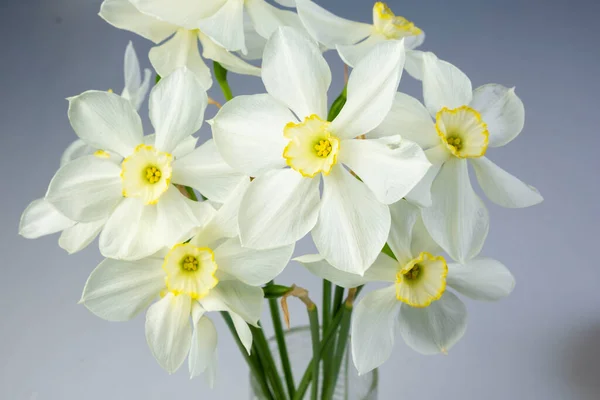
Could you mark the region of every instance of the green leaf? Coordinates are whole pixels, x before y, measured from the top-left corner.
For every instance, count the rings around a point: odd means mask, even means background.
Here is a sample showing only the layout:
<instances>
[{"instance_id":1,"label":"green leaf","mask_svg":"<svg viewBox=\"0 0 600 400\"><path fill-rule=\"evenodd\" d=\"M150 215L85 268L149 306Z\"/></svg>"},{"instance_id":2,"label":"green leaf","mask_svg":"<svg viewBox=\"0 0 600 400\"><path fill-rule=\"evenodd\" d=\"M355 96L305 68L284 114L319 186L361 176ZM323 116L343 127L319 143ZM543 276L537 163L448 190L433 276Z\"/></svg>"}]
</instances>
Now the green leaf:
<instances>
[{"instance_id":1,"label":"green leaf","mask_svg":"<svg viewBox=\"0 0 600 400\"><path fill-rule=\"evenodd\" d=\"M292 290L292 288L287 286L281 285L274 284L263 287L264 297L269 299L274 298L278 298L283 296Z\"/></svg>"},{"instance_id":2,"label":"green leaf","mask_svg":"<svg viewBox=\"0 0 600 400\"><path fill-rule=\"evenodd\" d=\"M331 122L335 119L342 109L346 102L347 98L347 86L344 86L344 87L342 91L338 97L333 102L329 111L327 120Z\"/></svg>"}]
</instances>

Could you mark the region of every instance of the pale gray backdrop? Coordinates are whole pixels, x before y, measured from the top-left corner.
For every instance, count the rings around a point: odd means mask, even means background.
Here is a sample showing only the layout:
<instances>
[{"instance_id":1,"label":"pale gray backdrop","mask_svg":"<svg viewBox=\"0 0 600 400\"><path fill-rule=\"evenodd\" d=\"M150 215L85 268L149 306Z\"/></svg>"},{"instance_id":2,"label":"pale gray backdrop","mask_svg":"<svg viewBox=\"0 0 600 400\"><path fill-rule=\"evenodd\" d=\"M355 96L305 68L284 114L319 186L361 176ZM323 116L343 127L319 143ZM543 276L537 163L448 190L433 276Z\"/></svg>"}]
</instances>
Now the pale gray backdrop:
<instances>
[{"instance_id":1,"label":"pale gray backdrop","mask_svg":"<svg viewBox=\"0 0 600 400\"><path fill-rule=\"evenodd\" d=\"M507 210L491 205L492 228L483 254L502 260L515 274L518 286L509 298L496 304L468 303L470 323L464 339L445 356L425 357L410 351L399 340L392 358L381 370L380 399L522 400L600 399L600 376L599 211L599 68L600 6L594 0L415 1L389 1L394 11L416 21L428 34L424 47L461 67L477 85L493 82L516 87L527 108L526 128L519 138L504 148L490 150L488 157L543 192L545 203L527 210ZM65 98L88 89L122 89L122 54L128 40L133 40L145 67L150 43L130 33L114 29L96 16L100 0L1 0L0 5L0 169L1 173L0 204L0 398L8 400L115 399L246 399L248 384L246 368L219 316L215 317L219 331L220 372L215 389L209 390L201 378L190 381L184 369L170 377L154 361L145 342L142 316L129 323L107 323L76 304L87 275L101 258L95 244L80 254L69 256L57 246L55 236L29 242L17 235L18 216L30 201L41 196L56 169L61 151L75 138L67 119ZM323 0L319 1L337 14L369 22L373 2L365 0ZM278 281L306 285L318 298L321 285L293 263ZM234 93L255 93L263 90L259 79L232 77ZM335 75L330 99L337 95L342 84L342 65L335 53L327 53ZM405 76L400 89L419 96L419 85ZM305 323L305 314L299 306L293 306L293 324ZM298 245L298 254L310 250L310 242ZM217 100L222 98L215 86L210 92ZM206 138L210 133L206 126L200 132Z\"/></svg>"}]
</instances>

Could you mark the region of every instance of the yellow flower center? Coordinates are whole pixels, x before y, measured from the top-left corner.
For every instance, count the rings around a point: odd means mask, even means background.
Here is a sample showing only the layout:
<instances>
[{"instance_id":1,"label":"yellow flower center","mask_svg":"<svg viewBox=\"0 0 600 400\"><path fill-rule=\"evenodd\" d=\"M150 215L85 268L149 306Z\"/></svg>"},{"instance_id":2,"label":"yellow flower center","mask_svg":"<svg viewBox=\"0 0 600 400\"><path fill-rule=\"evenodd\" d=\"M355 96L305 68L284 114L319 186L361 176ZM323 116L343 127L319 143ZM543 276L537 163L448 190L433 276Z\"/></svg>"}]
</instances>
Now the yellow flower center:
<instances>
[{"instance_id":1,"label":"yellow flower center","mask_svg":"<svg viewBox=\"0 0 600 400\"><path fill-rule=\"evenodd\" d=\"M314 177L320 172L326 175L330 172L332 167L337 163L337 155L339 151L340 142L338 138L332 135L328 130L330 123L321 119L315 115L311 115L300 123L288 123L284 129L284 137L288 138L289 142L283 152L283 156L290 167L306 177Z\"/></svg>"},{"instance_id":2,"label":"yellow flower center","mask_svg":"<svg viewBox=\"0 0 600 400\"><path fill-rule=\"evenodd\" d=\"M154 166L150 166L146 168L146 179L150 184L154 184L160 181L162 173L161 174L161 170Z\"/></svg>"},{"instance_id":3,"label":"yellow flower center","mask_svg":"<svg viewBox=\"0 0 600 400\"><path fill-rule=\"evenodd\" d=\"M314 148L317 154L317 156L322 157L326 157L330 154L332 150L332 146L330 141L327 139L323 140L319 140L318 144L315 144Z\"/></svg>"},{"instance_id":4,"label":"yellow flower center","mask_svg":"<svg viewBox=\"0 0 600 400\"><path fill-rule=\"evenodd\" d=\"M200 299L206 296L219 282L215 275L218 268L214 258L214 254L212 250L208 248L197 247L189 243L183 243L174 246L169 252L165 258L163 264L163 269L167 275L165 279L167 290L175 294L185 294L194 299Z\"/></svg>"},{"instance_id":5,"label":"yellow flower center","mask_svg":"<svg viewBox=\"0 0 600 400\"><path fill-rule=\"evenodd\" d=\"M193 256L189 255L182 260L181 267L186 271L196 271L198 270L199 262L197 258Z\"/></svg>"},{"instance_id":6,"label":"yellow flower center","mask_svg":"<svg viewBox=\"0 0 600 400\"><path fill-rule=\"evenodd\" d=\"M121 174L123 191L123 196L140 198L146 204L153 204L157 203L161 195L169 188L172 171L171 163L173 158L171 154L158 151L153 146L143 145L139 145L130 156L123 161Z\"/></svg>"},{"instance_id":7,"label":"yellow flower center","mask_svg":"<svg viewBox=\"0 0 600 400\"><path fill-rule=\"evenodd\" d=\"M486 125L477 111L467 106L463 106L455 109L442 108L436 115L436 131L449 151L455 156L461 158L475 158L485 155L488 145L489 133Z\"/></svg>"},{"instance_id":8,"label":"yellow flower center","mask_svg":"<svg viewBox=\"0 0 600 400\"><path fill-rule=\"evenodd\" d=\"M426 252L422 252L418 257L412 260L402 267L396 276L396 296L398 300L414 307L425 307L441 297L444 292L446 287L447 265L445 259L440 256L436 257Z\"/></svg>"},{"instance_id":9,"label":"yellow flower center","mask_svg":"<svg viewBox=\"0 0 600 400\"><path fill-rule=\"evenodd\" d=\"M416 36L422 34L422 30L420 28L416 27L414 23L401 16L396 16L386 4L382 2L378 2L374 4L373 13L373 20L376 31L383 35L388 39L400 39L409 36Z\"/></svg>"}]
</instances>

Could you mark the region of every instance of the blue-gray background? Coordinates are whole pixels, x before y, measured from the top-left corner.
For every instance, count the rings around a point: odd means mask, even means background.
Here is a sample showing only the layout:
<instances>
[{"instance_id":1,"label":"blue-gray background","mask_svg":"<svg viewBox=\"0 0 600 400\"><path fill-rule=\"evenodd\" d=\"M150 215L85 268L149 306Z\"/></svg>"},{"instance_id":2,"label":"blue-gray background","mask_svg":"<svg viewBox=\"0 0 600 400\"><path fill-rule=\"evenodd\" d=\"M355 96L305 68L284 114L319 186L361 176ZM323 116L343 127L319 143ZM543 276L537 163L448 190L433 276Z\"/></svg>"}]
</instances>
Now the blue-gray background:
<instances>
[{"instance_id":1,"label":"blue-gray background","mask_svg":"<svg viewBox=\"0 0 600 400\"><path fill-rule=\"evenodd\" d=\"M516 87L527 108L525 131L511 145L488 152L490 158L542 192L546 202L531 209L507 210L491 205L492 227L483 254L502 260L514 273L518 283L512 296L495 304L468 302L470 324L464 339L445 356L424 357L408 350L399 339L392 359L381 368L380 399L600 399L600 374L599 211L599 71L600 3L594 1L518 0L490 1L471 0L392 1L388 4L398 13L416 21L428 34L424 47L461 67L477 85L493 82ZM218 316L220 364L216 388L210 392L202 379L190 381L184 369L170 377L154 361L145 342L142 316L129 323L108 323L93 316L77 302L86 277L101 258L95 244L80 254L69 256L56 245L57 236L30 241L17 236L18 216L30 201L43 195L64 148L75 138L67 119L65 98L88 89L122 89L122 55L128 40L133 40L144 66L148 66L149 41L111 27L96 16L100 0L0 1L0 166L2 185L0 189L0 399L80 399L247 398L248 384L246 367ZM370 21L371 0L324 0L319 2L339 15L357 20ZM320 283L293 263L278 281L306 285L318 298ZM235 93L255 93L263 90L259 79L234 76L231 81ZM335 53L327 53L335 75L330 98L337 94L342 84L342 65ZM419 96L419 85L405 76L400 89ZM303 324L306 317L299 306L292 307L294 324ZM301 243L298 252L308 252L311 243ZM222 99L215 87L211 96ZM210 135L205 125L202 136Z\"/></svg>"}]
</instances>

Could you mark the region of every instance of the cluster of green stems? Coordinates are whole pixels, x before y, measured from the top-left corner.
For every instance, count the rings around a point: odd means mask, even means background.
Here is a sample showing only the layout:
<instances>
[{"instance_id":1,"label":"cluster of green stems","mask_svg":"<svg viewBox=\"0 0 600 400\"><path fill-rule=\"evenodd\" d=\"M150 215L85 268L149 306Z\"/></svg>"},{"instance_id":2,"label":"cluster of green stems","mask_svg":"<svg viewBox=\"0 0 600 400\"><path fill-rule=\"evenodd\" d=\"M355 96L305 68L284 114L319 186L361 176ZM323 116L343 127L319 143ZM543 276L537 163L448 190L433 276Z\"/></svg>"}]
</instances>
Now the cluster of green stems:
<instances>
[{"instance_id":1,"label":"cluster of green stems","mask_svg":"<svg viewBox=\"0 0 600 400\"><path fill-rule=\"evenodd\" d=\"M285 385L278 370L270 347L262 327L250 327L253 338L251 353L247 352L236 331L233 321L227 312L220 312L262 393L264 400L302 400L311 386L310 400L332 400L348 341L351 315L355 298L363 287L346 290L329 282L323 279L322 326L320 326L318 308L310 299L306 291L269 282L263 289L269 305ZM298 297L306 306L309 319L313 356L297 386L292 371L278 299L282 298L282 306L289 297ZM227 70L214 61L214 75L223 93L226 102L231 100L233 95L227 79ZM346 102L346 87L333 103L329 111L328 120L332 122ZM191 200L199 201L196 193L190 187L184 187ZM323 377L319 388L319 372Z\"/></svg>"}]
</instances>

